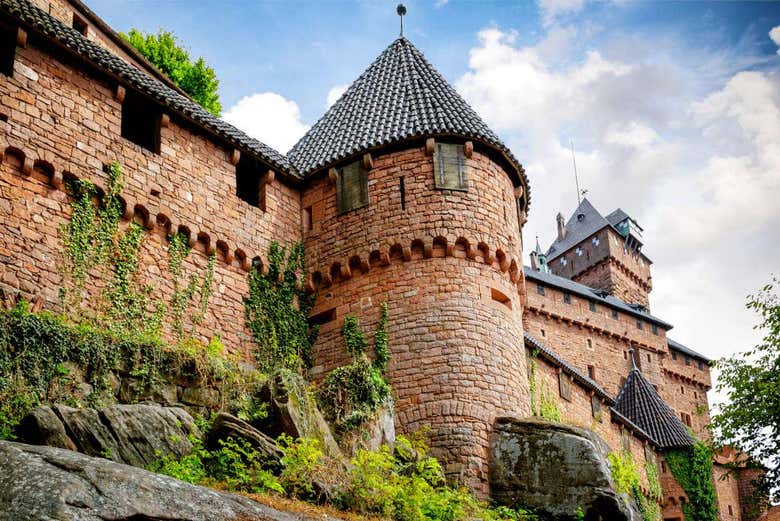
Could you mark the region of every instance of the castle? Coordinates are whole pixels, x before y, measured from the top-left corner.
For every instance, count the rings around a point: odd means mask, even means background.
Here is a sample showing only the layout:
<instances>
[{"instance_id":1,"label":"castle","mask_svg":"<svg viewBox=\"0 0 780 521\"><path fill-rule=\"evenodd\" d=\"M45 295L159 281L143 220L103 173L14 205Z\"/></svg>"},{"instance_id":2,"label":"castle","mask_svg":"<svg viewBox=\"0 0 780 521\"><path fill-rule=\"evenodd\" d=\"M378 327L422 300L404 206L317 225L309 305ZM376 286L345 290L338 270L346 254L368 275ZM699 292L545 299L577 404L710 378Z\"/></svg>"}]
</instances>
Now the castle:
<instances>
[{"instance_id":1,"label":"castle","mask_svg":"<svg viewBox=\"0 0 780 521\"><path fill-rule=\"evenodd\" d=\"M690 432L707 439L710 360L666 336L672 326L649 312L650 260L642 251L642 227L621 209L604 217L585 199L568 221L557 215L558 238L545 252L537 243L530 268L522 265L522 232L530 202L529 178L514 155L406 38L395 40L285 156L201 109L78 0L0 0L0 287L55 308L62 279L57 267L58 231L71 212L64 186L67 179L89 179L101 188L107 186L106 164L117 159L124 167L123 219L140 223L148 233L141 256L146 281L163 295L173 290L163 274L168 235L183 232L196 252L184 262L200 267L216 252L215 295L198 332L206 337L217 332L231 349L249 352L253 343L244 323L242 300L248 290L247 271L264 267L269 243L303 241L310 269L305 288L317 296L311 320L321 326L311 375L317 378L345 362L339 330L345 314L355 314L369 331L378 323L381 302L389 303L390 380L396 393L397 427L404 432L430 426L434 453L445 462L447 477L488 495L488 445L496 416L532 414L532 387L549 391L566 422L590 426L615 450L626 449L641 463L652 453L660 459L664 520L681 519L686 495L663 463L664 450L692 445ZM752 471L727 476L725 453L715 461L715 479L721 520L751 520L745 509Z\"/></svg>"}]
</instances>

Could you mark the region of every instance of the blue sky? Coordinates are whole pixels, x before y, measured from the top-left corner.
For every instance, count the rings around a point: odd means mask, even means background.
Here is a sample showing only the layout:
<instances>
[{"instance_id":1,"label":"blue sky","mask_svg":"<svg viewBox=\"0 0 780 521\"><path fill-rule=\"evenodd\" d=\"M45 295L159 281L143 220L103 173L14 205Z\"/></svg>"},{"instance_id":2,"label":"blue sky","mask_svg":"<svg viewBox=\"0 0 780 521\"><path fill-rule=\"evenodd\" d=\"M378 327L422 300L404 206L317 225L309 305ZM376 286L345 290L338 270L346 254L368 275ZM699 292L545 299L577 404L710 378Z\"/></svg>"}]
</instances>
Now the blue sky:
<instances>
[{"instance_id":1,"label":"blue sky","mask_svg":"<svg viewBox=\"0 0 780 521\"><path fill-rule=\"evenodd\" d=\"M571 214L576 205L570 146L574 142L581 185L588 190L588 198L604 215L621 206L645 228L645 252L654 261L651 311L675 326L671 337L715 359L756 344L755 318L744 309L744 300L780 271L780 3L545 0L535 2L407 1L406 34L509 146L524 165L531 181L531 212L524 233L526 253L532 249L536 235L545 249L555 237L555 213ZM203 55L219 74L225 118L261 140L285 152L326 110L327 101L357 77L397 35L399 25L394 2L292 2L89 0L88 4L118 30L173 30L197 57Z\"/></svg>"}]
</instances>

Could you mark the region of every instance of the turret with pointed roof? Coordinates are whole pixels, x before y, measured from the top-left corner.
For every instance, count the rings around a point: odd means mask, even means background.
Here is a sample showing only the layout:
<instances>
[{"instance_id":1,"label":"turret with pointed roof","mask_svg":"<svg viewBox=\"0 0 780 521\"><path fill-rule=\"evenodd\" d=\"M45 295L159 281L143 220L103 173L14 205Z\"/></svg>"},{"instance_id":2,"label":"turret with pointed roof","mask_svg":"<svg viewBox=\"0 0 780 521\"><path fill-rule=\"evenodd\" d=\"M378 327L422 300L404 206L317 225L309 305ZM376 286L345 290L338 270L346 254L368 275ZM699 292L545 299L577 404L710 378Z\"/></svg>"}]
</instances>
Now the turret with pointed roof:
<instances>
[{"instance_id":1,"label":"turret with pointed roof","mask_svg":"<svg viewBox=\"0 0 780 521\"><path fill-rule=\"evenodd\" d=\"M642 251L642 229L634 219L621 209L617 209L605 217L596 209L588 199L584 198L566 223L560 213L557 217L558 236L547 251L547 260L550 270L555 274L606 292L628 303L649 309L649 293L652 288L650 269L651 261Z\"/></svg>"}]
</instances>

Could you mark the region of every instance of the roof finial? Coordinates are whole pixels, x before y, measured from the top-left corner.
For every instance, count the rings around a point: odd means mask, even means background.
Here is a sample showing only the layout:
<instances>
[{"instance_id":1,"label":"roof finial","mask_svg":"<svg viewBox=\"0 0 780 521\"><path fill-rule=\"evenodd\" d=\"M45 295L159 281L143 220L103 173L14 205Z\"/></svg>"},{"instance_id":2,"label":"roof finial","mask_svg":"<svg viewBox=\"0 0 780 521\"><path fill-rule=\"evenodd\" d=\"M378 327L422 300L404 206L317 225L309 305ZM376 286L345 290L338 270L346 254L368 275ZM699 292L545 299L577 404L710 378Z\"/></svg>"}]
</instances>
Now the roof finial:
<instances>
[{"instance_id":1,"label":"roof finial","mask_svg":"<svg viewBox=\"0 0 780 521\"><path fill-rule=\"evenodd\" d=\"M403 18L407 11L406 7L401 3L399 3L396 9L396 11L400 18L400 37L403 37Z\"/></svg>"},{"instance_id":2,"label":"roof finial","mask_svg":"<svg viewBox=\"0 0 780 521\"><path fill-rule=\"evenodd\" d=\"M634 354L634 350L633 346L631 342L629 342L629 354L631 362L631 370L638 370L635 359Z\"/></svg>"}]
</instances>

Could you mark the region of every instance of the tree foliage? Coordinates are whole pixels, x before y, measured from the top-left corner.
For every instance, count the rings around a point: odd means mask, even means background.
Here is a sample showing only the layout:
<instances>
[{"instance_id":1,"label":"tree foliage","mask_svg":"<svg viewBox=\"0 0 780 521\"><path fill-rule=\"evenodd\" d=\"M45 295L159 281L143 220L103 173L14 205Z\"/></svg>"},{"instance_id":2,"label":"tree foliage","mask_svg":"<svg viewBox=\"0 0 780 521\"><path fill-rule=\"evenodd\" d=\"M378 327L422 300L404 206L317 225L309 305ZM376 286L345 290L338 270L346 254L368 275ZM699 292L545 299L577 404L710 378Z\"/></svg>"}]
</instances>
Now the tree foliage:
<instances>
[{"instance_id":1,"label":"tree foliage","mask_svg":"<svg viewBox=\"0 0 780 521\"><path fill-rule=\"evenodd\" d=\"M202 57L194 61L190 57L188 50L180 45L177 38L172 32L160 29L157 34L147 34L135 29L131 29L128 34L120 33L122 37L140 52L147 59L206 110L217 116L221 115L222 107L219 99L218 88L219 82L213 69L207 65Z\"/></svg>"},{"instance_id":2,"label":"tree foliage","mask_svg":"<svg viewBox=\"0 0 780 521\"><path fill-rule=\"evenodd\" d=\"M756 347L741 354L720 360L717 366L720 371L718 390L726 396L725 403L712 421L718 442L736 447L756 460L764 462L769 468L766 481L763 485L777 492L780 485L780 301L776 289L780 279L774 276L772 282L766 285L757 294L748 296L746 307L758 314L759 322L755 327L765 335Z\"/></svg>"}]
</instances>

